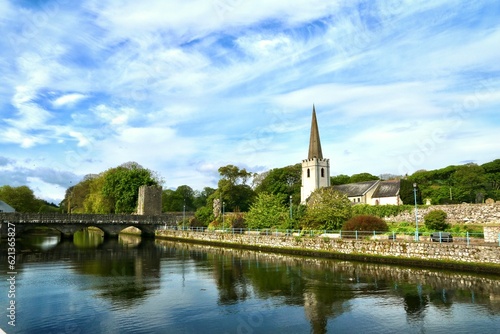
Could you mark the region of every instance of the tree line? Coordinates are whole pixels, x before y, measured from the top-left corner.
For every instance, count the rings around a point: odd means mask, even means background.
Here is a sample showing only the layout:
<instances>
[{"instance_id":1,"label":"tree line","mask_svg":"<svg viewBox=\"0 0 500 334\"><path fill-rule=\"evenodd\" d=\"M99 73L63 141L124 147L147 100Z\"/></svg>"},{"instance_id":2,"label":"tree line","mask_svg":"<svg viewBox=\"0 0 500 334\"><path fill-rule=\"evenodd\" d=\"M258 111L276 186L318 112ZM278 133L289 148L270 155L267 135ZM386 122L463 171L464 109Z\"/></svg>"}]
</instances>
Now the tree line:
<instances>
[{"instance_id":1,"label":"tree line","mask_svg":"<svg viewBox=\"0 0 500 334\"><path fill-rule=\"evenodd\" d=\"M233 165L222 166L218 170L220 177L216 188L206 187L202 191L194 190L189 185L182 185L175 189L164 189L162 196L163 212L186 211L195 212L194 218L187 223L196 226L211 226L217 229L223 222L230 226L242 226L256 228L276 227L289 228L329 228L337 226L350 215L358 213L344 195L336 193L332 189L322 190L312 196L308 207L300 205L300 193L302 168L300 163L256 174ZM156 173L141 166L133 161L97 174L87 175L77 184L67 189L64 199L58 207L35 198L32 191L26 186L15 188L8 186L0 187L0 198L21 212L41 212L47 210L76 213L134 213L137 206L138 188L142 185L162 185L163 181ZM407 176L387 175L378 177L368 173L360 173L349 176L343 174L331 177L332 185L383 179L400 179L400 195L404 204L414 204L414 190L413 183L417 184L417 202L421 205L427 198L434 204L459 203L465 202L472 203L481 202L487 198L500 199L500 159L481 165L468 164L427 171L421 170ZM223 211L226 215L222 218Z\"/></svg>"}]
</instances>

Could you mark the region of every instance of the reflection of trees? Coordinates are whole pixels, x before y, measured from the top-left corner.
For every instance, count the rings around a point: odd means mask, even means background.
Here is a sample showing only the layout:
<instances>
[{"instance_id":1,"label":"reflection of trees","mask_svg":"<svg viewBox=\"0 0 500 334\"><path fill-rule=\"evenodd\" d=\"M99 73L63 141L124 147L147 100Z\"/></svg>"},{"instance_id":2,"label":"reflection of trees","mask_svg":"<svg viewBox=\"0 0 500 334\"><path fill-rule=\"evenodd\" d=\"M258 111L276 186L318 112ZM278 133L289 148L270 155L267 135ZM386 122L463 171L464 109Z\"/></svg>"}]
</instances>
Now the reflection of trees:
<instances>
[{"instance_id":1,"label":"reflection of trees","mask_svg":"<svg viewBox=\"0 0 500 334\"><path fill-rule=\"evenodd\" d=\"M500 310L499 306L491 296L500 296L500 288L497 278L471 274L374 264L288 256L284 255L171 242L157 240L156 243L169 247L188 250L190 258L194 260L196 268L204 272L212 271L219 293L219 303L224 304L235 303L247 299L252 292L257 298L272 300L273 303L304 307L305 316L310 320L312 333L326 333L328 320L343 314L349 310L350 305L349 301L355 297L370 297L379 293L391 294L400 299L406 313L409 322L418 322L423 320L430 303L439 308L447 308L455 302L479 302L494 310Z\"/></svg>"},{"instance_id":2,"label":"reflection of trees","mask_svg":"<svg viewBox=\"0 0 500 334\"><path fill-rule=\"evenodd\" d=\"M207 260L213 263L213 273L219 292L219 304L231 304L245 300L248 296L247 283L243 274L244 271L243 264L240 258L236 258L230 254L226 256L223 254L211 256Z\"/></svg>"},{"instance_id":3,"label":"reflection of trees","mask_svg":"<svg viewBox=\"0 0 500 334\"><path fill-rule=\"evenodd\" d=\"M422 285L418 285L417 287L413 286L406 286L403 293L404 308L407 314L407 318L409 322L413 322L422 321L424 317L424 313L427 307L428 303L428 296L423 293Z\"/></svg>"},{"instance_id":4,"label":"reflection of trees","mask_svg":"<svg viewBox=\"0 0 500 334\"><path fill-rule=\"evenodd\" d=\"M64 240L49 250L42 252L23 252L18 259L19 267L24 262L42 262L68 260L72 263L73 270L81 274L94 276L90 289L95 291L97 295L121 303L133 304L149 295L153 291L159 288L159 272L160 258L158 250L152 242L141 242L140 236L121 236L117 239L102 239L99 234L90 236L84 233L76 236L77 240L72 241ZM22 246L30 249L30 245L26 244Z\"/></svg>"}]
</instances>

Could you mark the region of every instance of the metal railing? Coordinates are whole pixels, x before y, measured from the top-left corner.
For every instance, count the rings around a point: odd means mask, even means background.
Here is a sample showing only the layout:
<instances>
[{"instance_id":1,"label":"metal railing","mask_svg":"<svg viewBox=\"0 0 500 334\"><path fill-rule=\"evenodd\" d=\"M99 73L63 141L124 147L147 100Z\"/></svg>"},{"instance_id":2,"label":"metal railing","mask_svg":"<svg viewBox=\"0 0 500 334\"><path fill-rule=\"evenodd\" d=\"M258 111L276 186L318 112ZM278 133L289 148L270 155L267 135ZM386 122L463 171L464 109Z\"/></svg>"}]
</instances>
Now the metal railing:
<instances>
[{"instance_id":1,"label":"metal railing","mask_svg":"<svg viewBox=\"0 0 500 334\"><path fill-rule=\"evenodd\" d=\"M397 241L427 242L444 243L480 244L485 242L483 233L461 232L419 232L419 238L415 241L415 232L405 232L361 231L325 230L302 230L269 228L265 229L233 228L220 228L194 227L171 225L160 226L160 230L171 230L206 233L250 234L272 236L316 237L328 239L372 240L396 242ZM500 246L500 233L498 236L498 246Z\"/></svg>"}]
</instances>

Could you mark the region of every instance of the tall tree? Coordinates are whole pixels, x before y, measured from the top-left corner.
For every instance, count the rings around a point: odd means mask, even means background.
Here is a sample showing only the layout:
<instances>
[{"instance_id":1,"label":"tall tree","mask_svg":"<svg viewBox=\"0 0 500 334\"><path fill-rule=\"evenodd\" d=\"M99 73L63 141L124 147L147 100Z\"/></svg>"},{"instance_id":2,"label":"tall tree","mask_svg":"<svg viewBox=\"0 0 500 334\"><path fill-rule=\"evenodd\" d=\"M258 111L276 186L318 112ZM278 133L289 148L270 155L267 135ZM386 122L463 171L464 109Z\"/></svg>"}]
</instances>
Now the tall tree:
<instances>
[{"instance_id":1,"label":"tall tree","mask_svg":"<svg viewBox=\"0 0 500 334\"><path fill-rule=\"evenodd\" d=\"M26 186L12 187L8 185L3 185L5 186L0 187L0 199L8 204L13 207L16 211L21 212L39 212L40 207L45 204L44 202L36 198L33 192L30 188Z\"/></svg>"},{"instance_id":2,"label":"tall tree","mask_svg":"<svg viewBox=\"0 0 500 334\"><path fill-rule=\"evenodd\" d=\"M217 198L221 199L224 204L225 209L228 211L233 211L238 210L244 212L246 212L249 208L255 195L254 190L248 185L245 183L254 175L244 169L240 169L232 164L219 168L219 173L221 177L218 183L218 189L210 196L208 205L212 205L213 200Z\"/></svg>"},{"instance_id":3,"label":"tall tree","mask_svg":"<svg viewBox=\"0 0 500 334\"><path fill-rule=\"evenodd\" d=\"M362 182L366 181L379 180L379 177L373 175L365 172L366 173L353 174L350 178L349 183L353 183Z\"/></svg>"},{"instance_id":4,"label":"tall tree","mask_svg":"<svg viewBox=\"0 0 500 334\"><path fill-rule=\"evenodd\" d=\"M194 204L194 197L195 193L192 188L186 185L182 185L175 190L167 189L163 191L162 202L164 212L179 212L184 210L184 207L188 211L192 211L195 209Z\"/></svg>"},{"instance_id":5,"label":"tall tree","mask_svg":"<svg viewBox=\"0 0 500 334\"><path fill-rule=\"evenodd\" d=\"M331 185L341 185L350 183L350 176L343 174L339 174L339 175L330 177L330 181Z\"/></svg>"},{"instance_id":6,"label":"tall tree","mask_svg":"<svg viewBox=\"0 0 500 334\"><path fill-rule=\"evenodd\" d=\"M152 185L159 185L159 181L155 179L153 173L149 170L144 168L136 163L132 162L107 170L104 174L104 184L102 190L103 195L107 197L113 204L113 213L131 213L135 211L137 207L138 191L139 187L143 185L151 186Z\"/></svg>"},{"instance_id":7,"label":"tall tree","mask_svg":"<svg viewBox=\"0 0 500 334\"><path fill-rule=\"evenodd\" d=\"M256 185L255 190L256 193L262 193L264 192L277 195L280 194L285 195L284 200L288 201L290 195L297 205L300 201L301 175L302 171L301 163L280 168L276 168L262 174L264 175Z\"/></svg>"},{"instance_id":8,"label":"tall tree","mask_svg":"<svg viewBox=\"0 0 500 334\"><path fill-rule=\"evenodd\" d=\"M472 203L476 202L477 197L479 193L485 194L485 186L486 180L485 173L483 167L476 165L478 164L471 163L461 166L453 173L451 178L453 183L455 187L462 191L465 196L459 200Z\"/></svg>"}]
</instances>

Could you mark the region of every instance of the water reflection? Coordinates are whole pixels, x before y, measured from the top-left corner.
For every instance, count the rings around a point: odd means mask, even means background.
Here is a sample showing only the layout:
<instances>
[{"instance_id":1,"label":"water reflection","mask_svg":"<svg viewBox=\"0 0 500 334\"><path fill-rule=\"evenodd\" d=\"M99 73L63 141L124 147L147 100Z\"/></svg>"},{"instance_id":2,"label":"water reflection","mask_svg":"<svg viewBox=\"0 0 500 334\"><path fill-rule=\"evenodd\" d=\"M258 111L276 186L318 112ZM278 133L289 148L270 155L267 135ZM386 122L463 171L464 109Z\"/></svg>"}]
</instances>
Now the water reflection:
<instances>
[{"instance_id":1,"label":"water reflection","mask_svg":"<svg viewBox=\"0 0 500 334\"><path fill-rule=\"evenodd\" d=\"M107 239L82 233L72 241L64 240L49 248L34 247L45 242L35 238L31 246L26 238L18 251L17 266L20 273L26 272L26 281L44 268L51 274L56 263L66 263L69 268L57 275L58 282L71 282L70 291L84 291L76 299L85 298L87 304L98 305L93 317L103 312L110 317L113 312L122 312L126 318L132 310L148 312L142 319L134 318L138 327L130 328L128 332L147 331L148 326L157 329L153 332L169 332L173 328L184 328L180 332L269 332L288 331L317 333L336 332L418 332L426 326L428 332L440 332L452 325L479 332L491 332L492 325L500 325L500 310L500 286L498 277L424 269L301 257L146 239L130 235L121 235L116 239ZM54 295L35 301L38 308L59 294L58 285L53 285ZM459 310L472 309L475 316L466 323ZM43 329L52 332L60 332L57 323ZM63 318L69 322L76 322L69 312ZM1 258L0 270L4 272L6 260ZM30 298L24 291L20 298ZM86 323L81 320L80 327L85 329ZM244 314L245 326L240 322ZM80 312L87 312L83 305ZM80 319L89 318L79 314ZM439 324L434 324L435 319L439 319Z\"/></svg>"},{"instance_id":2,"label":"water reflection","mask_svg":"<svg viewBox=\"0 0 500 334\"><path fill-rule=\"evenodd\" d=\"M171 252L189 252L190 258L196 261L201 251L206 255L202 261L213 267L213 277L219 292L219 304L228 304L241 303L253 295L263 300L272 300L279 305L301 306L310 324L311 333L326 333L328 322L350 312L358 299L369 300L384 299L383 306L389 299L394 306L400 304L407 316L408 323L422 324L426 318L429 304L438 309L451 309L455 303L472 303L483 306L491 313L500 313L500 303L490 295L500 296L500 288L498 277L478 276L473 274L389 266L383 265L296 257L241 250L224 249L215 247L194 245L157 240L156 244Z\"/></svg>"},{"instance_id":3,"label":"water reflection","mask_svg":"<svg viewBox=\"0 0 500 334\"><path fill-rule=\"evenodd\" d=\"M84 229L74 233L73 238L73 242L77 247L84 248L95 248L104 242L104 234L101 230L97 229Z\"/></svg>"},{"instance_id":4,"label":"water reflection","mask_svg":"<svg viewBox=\"0 0 500 334\"><path fill-rule=\"evenodd\" d=\"M31 233L25 233L20 241L22 245L23 243L30 246L33 249L45 251L50 249L56 247L59 242L60 242L61 238L59 234L49 234L45 231L41 232L36 231Z\"/></svg>"}]
</instances>

